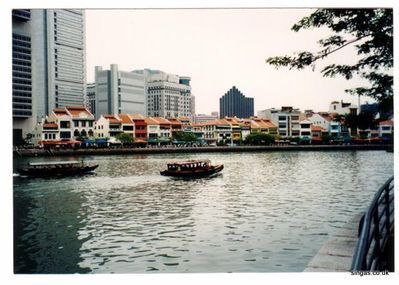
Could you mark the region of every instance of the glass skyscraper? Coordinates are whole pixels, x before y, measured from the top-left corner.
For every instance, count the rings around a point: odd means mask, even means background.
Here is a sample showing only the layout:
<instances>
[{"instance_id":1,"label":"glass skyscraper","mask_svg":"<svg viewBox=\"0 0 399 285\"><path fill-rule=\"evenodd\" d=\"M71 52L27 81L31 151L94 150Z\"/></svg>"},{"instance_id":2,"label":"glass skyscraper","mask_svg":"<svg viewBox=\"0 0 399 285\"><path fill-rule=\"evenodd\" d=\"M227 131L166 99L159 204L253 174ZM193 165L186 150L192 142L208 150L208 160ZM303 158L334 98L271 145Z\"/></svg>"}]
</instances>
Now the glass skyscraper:
<instances>
[{"instance_id":1,"label":"glass skyscraper","mask_svg":"<svg viewBox=\"0 0 399 285\"><path fill-rule=\"evenodd\" d=\"M248 118L254 115L254 98L245 97L234 85L225 95L220 98L220 118L223 118L227 116L231 117L235 116L239 118Z\"/></svg>"}]
</instances>

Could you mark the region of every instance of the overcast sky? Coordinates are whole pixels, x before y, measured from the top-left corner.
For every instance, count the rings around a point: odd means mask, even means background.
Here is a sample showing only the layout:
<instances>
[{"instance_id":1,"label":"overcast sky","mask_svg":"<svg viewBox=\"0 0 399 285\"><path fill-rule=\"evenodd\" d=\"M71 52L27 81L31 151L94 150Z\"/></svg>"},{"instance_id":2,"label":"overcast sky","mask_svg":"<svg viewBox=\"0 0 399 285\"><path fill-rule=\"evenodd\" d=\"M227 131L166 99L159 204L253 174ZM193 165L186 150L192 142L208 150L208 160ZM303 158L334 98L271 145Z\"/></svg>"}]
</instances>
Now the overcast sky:
<instances>
[{"instance_id":1,"label":"overcast sky","mask_svg":"<svg viewBox=\"0 0 399 285\"><path fill-rule=\"evenodd\" d=\"M94 66L99 65L108 69L110 64L115 63L119 65L120 70L127 71L146 68L157 69L170 73L192 77L192 92L196 97L196 113L208 113L219 110L219 98L235 85L244 95L255 99L255 112L267 108L290 105L302 109L312 109L316 111L328 110L329 103L334 100L342 100L357 104L357 98L345 93L345 89L367 83L358 79L348 81L340 77L334 78L323 78L319 70L328 63L335 62L343 63L356 61L354 49L341 50L318 64L314 73L310 68L302 71L275 68L265 63L265 59L270 56L292 54L293 52L307 50L314 51L318 49L317 41L331 34L325 29L318 29L294 32L290 29L298 20L314 11L310 9L219 9L117 10L86 10L87 77L89 82L94 82ZM372 101L366 97L363 101Z\"/></svg>"}]
</instances>

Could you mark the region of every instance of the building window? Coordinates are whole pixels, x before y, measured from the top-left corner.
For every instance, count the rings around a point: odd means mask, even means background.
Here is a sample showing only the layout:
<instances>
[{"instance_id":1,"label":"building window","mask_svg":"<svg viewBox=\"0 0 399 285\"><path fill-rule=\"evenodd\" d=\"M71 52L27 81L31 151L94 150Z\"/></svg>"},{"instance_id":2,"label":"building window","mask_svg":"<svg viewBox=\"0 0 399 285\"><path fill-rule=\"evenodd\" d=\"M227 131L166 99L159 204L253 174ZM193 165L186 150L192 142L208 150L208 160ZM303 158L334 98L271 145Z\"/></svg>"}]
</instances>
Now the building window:
<instances>
[{"instance_id":1,"label":"building window","mask_svg":"<svg viewBox=\"0 0 399 285\"><path fill-rule=\"evenodd\" d=\"M72 136L70 136L70 132L60 132L60 138L63 139L68 139Z\"/></svg>"},{"instance_id":2,"label":"building window","mask_svg":"<svg viewBox=\"0 0 399 285\"><path fill-rule=\"evenodd\" d=\"M60 128L69 128L70 126L69 122L67 121L61 121L60 124Z\"/></svg>"}]
</instances>

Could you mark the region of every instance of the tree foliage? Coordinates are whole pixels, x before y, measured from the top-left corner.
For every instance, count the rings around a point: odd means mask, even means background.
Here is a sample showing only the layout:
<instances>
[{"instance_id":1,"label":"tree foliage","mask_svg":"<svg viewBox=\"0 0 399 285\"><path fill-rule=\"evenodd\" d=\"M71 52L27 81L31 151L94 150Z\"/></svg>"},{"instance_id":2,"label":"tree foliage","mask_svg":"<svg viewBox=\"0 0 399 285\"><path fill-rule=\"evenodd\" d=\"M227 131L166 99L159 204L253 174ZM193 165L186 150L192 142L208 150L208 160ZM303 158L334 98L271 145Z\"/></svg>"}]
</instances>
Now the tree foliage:
<instances>
[{"instance_id":1,"label":"tree foliage","mask_svg":"<svg viewBox=\"0 0 399 285\"><path fill-rule=\"evenodd\" d=\"M247 144L258 145L269 145L275 142L275 137L271 135L258 132L260 133L252 133L248 135L245 139L245 141Z\"/></svg>"},{"instance_id":2,"label":"tree foliage","mask_svg":"<svg viewBox=\"0 0 399 285\"><path fill-rule=\"evenodd\" d=\"M117 139L123 144L128 144L133 143L134 140L132 135L130 134L125 133L121 133L117 135L116 138Z\"/></svg>"},{"instance_id":3,"label":"tree foliage","mask_svg":"<svg viewBox=\"0 0 399 285\"><path fill-rule=\"evenodd\" d=\"M344 118L345 125L350 128L351 128L353 135L354 131L358 128L362 130L363 130L376 127L376 121L374 118L374 114L371 112L362 112L358 114L346 114Z\"/></svg>"},{"instance_id":4,"label":"tree foliage","mask_svg":"<svg viewBox=\"0 0 399 285\"><path fill-rule=\"evenodd\" d=\"M332 33L329 37L319 40L320 50L314 53L307 51L301 51L292 56L280 56L267 58L266 62L277 67L289 67L289 69L302 69L309 66L315 67L316 62L348 46L355 46L357 53L360 57L359 61L353 65L343 64L331 64L324 67L320 72L326 77L332 77L340 75L349 80L356 74L370 82L370 86L344 90L353 95L369 96L380 102L380 105L385 111L393 108L393 76L391 70L393 66L393 9L318 9L309 16L303 18L291 28L296 32L305 29L327 27Z\"/></svg>"},{"instance_id":5,"label":"tree foliage","mask_svg":"<svg viewBox=\"0 0 399 285\"><path fill-rule=\"evenodd\" d=\"M197 138L194 133L188 132L184 132L180 131L182 132L177 132L173 135L173 139L179 141L191 142L195 142L197 139Z\"/></svg>"}]
</instances>

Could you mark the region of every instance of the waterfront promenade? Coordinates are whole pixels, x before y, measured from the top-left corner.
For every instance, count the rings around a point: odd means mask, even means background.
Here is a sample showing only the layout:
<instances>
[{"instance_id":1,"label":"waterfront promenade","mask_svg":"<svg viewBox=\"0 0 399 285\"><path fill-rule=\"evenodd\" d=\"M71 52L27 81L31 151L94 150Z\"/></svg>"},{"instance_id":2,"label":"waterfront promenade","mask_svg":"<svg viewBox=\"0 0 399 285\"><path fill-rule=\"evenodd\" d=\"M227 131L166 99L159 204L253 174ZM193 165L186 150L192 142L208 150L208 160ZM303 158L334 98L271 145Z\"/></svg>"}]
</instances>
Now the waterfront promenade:
<instances>
[{"instance_id":1,"label":"waterfront promenade","mask_svg":"<svg viewBox=\"0 0 399 285\"><path fill-rule=\"evenodd\" d=\"M348 272L350 269L358 238L358 234L359 222L363 213L360 213L356 215L341 228L332 238L327 241L309 263L304 272Z\"/></svg>"},{"instance_id":2,"label":"waterfront promenade","mask_svg":"<svg viewBox=\"0 0 399 285\"><path fill-rule=\"evenodd\" d=\"M14 156L19 157L50 156L88 155L133 154L144 154L167 153L195 153L218 152L248 152L259 151L263 152L284 151L344 151L367 150L392 150L394 145L368 144L366 145L282 145L260 146L241 146L189 147L144 147L124 148L120 147L98 148L81 148L73 149L69 148L49 149L40 149L36 148L28 149L22 149L14 150Z\"/></svg>"}]
</instances>

